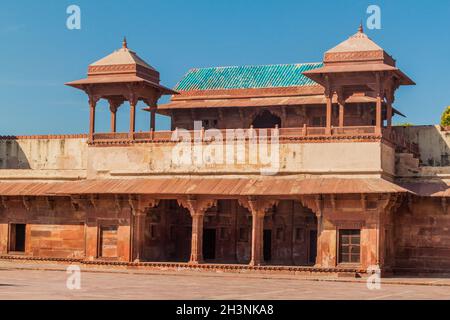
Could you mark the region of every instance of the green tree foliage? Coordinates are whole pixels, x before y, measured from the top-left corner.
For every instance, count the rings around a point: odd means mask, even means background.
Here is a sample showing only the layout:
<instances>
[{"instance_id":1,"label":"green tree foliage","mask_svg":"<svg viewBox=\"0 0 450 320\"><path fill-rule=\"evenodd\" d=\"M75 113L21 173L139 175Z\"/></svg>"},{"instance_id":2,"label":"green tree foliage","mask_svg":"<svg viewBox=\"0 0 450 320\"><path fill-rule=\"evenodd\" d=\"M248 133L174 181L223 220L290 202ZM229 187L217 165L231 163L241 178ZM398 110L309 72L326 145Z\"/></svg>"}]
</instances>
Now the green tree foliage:
<instances>
[{"instance_id":1,"label":"green tree foliage","mask_svg":"<svg viewBox=\"0 0 450 320\"><path fill-rule=\"evenodd\" d=\"M441 117L441 126L446 127L450 126L450 107L449 105L443 113Z\"/></svg>"}]
</instances>

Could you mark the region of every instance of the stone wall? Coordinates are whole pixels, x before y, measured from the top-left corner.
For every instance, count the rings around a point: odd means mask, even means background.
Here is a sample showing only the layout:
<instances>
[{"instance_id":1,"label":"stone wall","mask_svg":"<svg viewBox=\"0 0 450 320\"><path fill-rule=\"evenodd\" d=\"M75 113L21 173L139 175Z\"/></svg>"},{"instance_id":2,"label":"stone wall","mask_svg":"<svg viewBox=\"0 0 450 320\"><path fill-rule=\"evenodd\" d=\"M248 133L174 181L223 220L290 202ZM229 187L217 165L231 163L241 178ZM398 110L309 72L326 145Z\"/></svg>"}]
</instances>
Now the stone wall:
<instances>
[{"instance_id":1,"label":"stone wall","mask_svg":"<svg viewBox=\"0 0 450 320\"><path fill-rule=\"evenodd\" d=\"M409 141L417 143L419 145L420 157L422 165L440 167L450 166L450 131L442 131L440 125L425 125L423 126L417 126L393 127L394 130L404 135Z\"/></svg>"},{"instance_id":2,"label":"stone wall","mask_svg":"<svg viewBox=\"0 0 450 320\"><path fill-rule=\"evenodd\" d=\"M279 143L279 149L272 149L268 146L269 151L266 159L259 158L256 162L252 162L250 155L254 155L261 150L252 151L247 142L243 147L245 151L243 162L238 162L236 157L232 163L226 163L227 149L217 145L204 143L200 153L196 153L194 143L176 147L173 143L138 144L130 146L89 147L88 152L88 178L134 177L139 176L166 175L198 175L211 174L220 175L227 174L248 175L259 175L265 171L284 174L335 175L357 175L362 176L381 175L383 170L392 175L394 164L394 153L392 148L379 142L360 142L348 141L341 142L319 143ZM207 156L217 154L222 151L224 157ZM202 156L210 161L196 162ZM279 154L273 153L273 159L271 150L278 150ZM235 155L237 150L236 143L234 149ZM224 160L216 163L215 159ZM188 158L183 158L186 154Z\"/></svg>"},{"instance_id":3,"label":"stone wall","mask_svg":"<svg viewBox=\"0 0 450 320\"><path fill-rule=\"evenodd\" d=\"M408 205L406 202L394 215L395 237L395 260L396 268L403 271L407 270L416 272L443 271L448 273L450 269L450 216L448 208L445 212L440 198L416 198Z\"/></svg>"},{"instance_id":4,"label":"stone wall","mask_svg":"<svg viewBox=\"0 0 450 320\"><path fill-rule=\"evenodd\" d=\"M81 136L65 136L59 137L55 136L41 137L20 137L13 139L0 138L0 180L19 179L51 179L75 179L84 178L87 165L87 151L88 147L85 138Z\"/></svg>"},{"instance_id":5,"label":"stone wall","mask_svg":"<svg viewBox=\"0 0 450 320\"><path fill-rule=\"evenodd\" d=\"M66 258L83 258L85 254L85 212L73 212L70 202L68 198L58 198L48 201L43 198L31 200L24 206L24 199L9 199L7 207L0 210L0 254L7 254L10 248L8 248L11 224L26 224L26 228L25 255L37 257Z\"/></svg>"}]
</instances>

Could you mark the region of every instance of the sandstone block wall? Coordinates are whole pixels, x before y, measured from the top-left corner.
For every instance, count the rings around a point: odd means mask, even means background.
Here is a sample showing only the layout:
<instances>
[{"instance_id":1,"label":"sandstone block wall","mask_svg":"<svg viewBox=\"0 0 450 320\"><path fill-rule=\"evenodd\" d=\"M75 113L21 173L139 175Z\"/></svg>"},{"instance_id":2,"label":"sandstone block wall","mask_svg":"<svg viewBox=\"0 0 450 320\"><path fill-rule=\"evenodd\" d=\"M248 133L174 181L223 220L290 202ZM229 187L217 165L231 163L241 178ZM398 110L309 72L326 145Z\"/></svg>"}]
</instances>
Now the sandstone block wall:
<instances>
[{"instance_id":1,"label":"sandstone block wall","mask_svg":"<svg viewBox=\"0 0 450 320\"><path fill-rule=\"evenodd\" d=\"M450 268L450 215L448 209L444 210L440 198L416 198L410 205L404 204L397 212L394 216L395 236L395 261L396 267L402 270L423 271L442 271L449 272Z\"/></svg>"}]
</instances>

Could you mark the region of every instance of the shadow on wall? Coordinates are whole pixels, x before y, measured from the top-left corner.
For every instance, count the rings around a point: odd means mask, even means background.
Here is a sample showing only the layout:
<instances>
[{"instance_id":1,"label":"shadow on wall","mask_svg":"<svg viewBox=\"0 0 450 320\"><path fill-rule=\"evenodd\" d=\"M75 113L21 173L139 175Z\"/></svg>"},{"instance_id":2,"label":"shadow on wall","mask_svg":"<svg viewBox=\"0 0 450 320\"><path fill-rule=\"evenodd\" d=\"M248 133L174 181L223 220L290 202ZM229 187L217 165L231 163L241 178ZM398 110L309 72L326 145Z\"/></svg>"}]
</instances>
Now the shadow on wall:
<instances>
[{"instance_id":1,"label":"shadow on wall","mask_svg":"<svg viewBox=\"0 0 450 320\"><path fill-rule=\"evenodd\" d=\"M394 127L394 130L400 134L402 134L411 142L416 142L419 146L420 158L422 166L443 167L450 166L450 131L443 131L439 125L428 125L424 126L400 126Z\"/></svg>"},{"instance_id":2,"label":"shadow on wall","mask_svg":"<svg viewBox=\"0 0 450 320\"><path fill-rule=\"evenodd\" d=\"M30 163L20 145L16 139L0 139L0 169L31 169Z\"/></svg>"}]
</instances>

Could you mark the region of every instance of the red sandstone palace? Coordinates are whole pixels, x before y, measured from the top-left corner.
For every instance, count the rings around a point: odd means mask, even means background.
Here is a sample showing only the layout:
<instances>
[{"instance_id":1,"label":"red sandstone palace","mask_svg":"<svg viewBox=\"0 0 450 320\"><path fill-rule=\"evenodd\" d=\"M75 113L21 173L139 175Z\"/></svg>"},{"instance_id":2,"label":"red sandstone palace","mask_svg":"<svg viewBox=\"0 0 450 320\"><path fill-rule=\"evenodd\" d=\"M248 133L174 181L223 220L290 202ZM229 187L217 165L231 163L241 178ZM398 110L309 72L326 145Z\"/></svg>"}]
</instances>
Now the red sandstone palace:
<instances>
[{"instance_id":1,"label":"red sandstone palace","mask_svg":"<svg viewBox=\"0 0 450 320\"><path fill-rule=\"evenodd\" d=\"M447 202L450 192L447 180L450 174L450 139L439 126L392 127L392 116L403 115L393 107L396 89L415 83L398 68L395 60L367 36L360 27L357 33L324 54L323 62L277 65L223 67L190 69L173 90L162 86L158 71L144 61L124 43L120 49L89 66L87 78L66 84L85 92L89 100L90 125L88 134L56 136L0 136L0 254L2 259L43 259L169 268L180 267L215 269L281 270L295 272L363 273L373 265L385 272L450 272L450 217ZM173 152L178 132L193 133L187 145L195 149L194 142L234 151L241 142L244 158L252 157L252 150L245 142L251 138L216 141L205 139L209 132L225 133L230 129L244 129L259 138L266 127L277 136L277 173L269 175L260 174L264 164L247 161L173 164ZM95 131L97 104L102 98L108 102L110 113L110 132ZM117 108L129 108L129 132L116 132ZM171 131L155 131L155 114L171 116ZM136 132L135 116L149 117L149 132ZM158 104L161 95L171 95L170 103ZM255 139L259 144L275 142L268 139ZM194 121L201 121L200 131L194 127Z\"/></svg>"}]
</instances>

